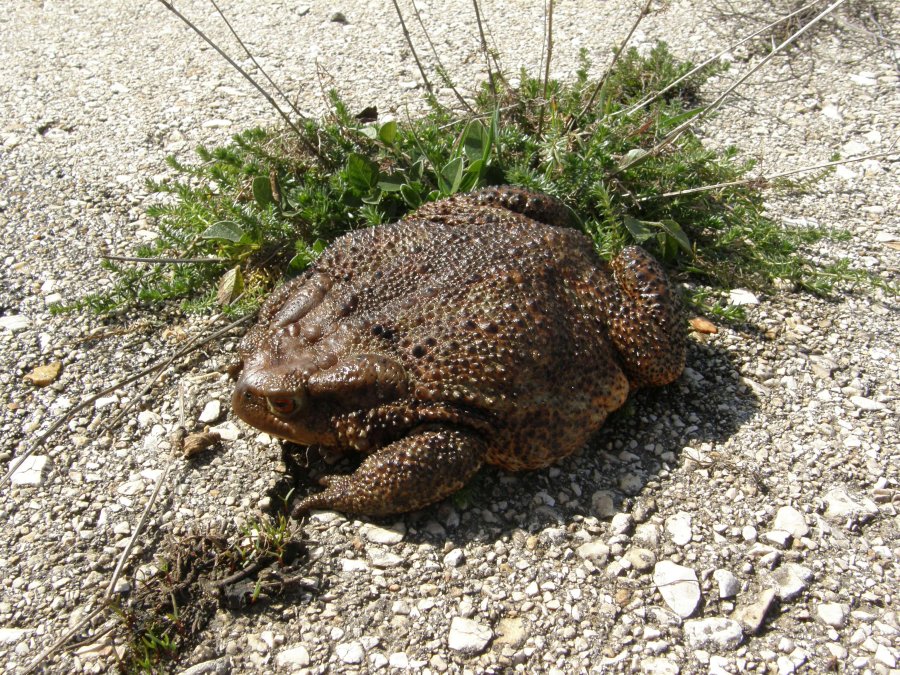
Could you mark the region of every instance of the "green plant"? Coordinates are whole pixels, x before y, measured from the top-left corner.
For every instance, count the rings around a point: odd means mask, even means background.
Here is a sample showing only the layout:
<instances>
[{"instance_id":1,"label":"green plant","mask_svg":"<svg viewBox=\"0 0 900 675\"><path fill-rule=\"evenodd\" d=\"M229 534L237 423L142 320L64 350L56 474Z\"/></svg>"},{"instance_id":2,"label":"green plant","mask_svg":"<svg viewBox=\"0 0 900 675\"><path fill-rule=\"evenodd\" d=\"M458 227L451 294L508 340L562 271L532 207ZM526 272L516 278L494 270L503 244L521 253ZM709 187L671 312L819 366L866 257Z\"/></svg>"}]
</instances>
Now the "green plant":
<instances>
[{"instance_id":1,"label":"green plant","mask_svg":"<svg viewBox=\"0 0 900 675\"><path fill-rule=\"evenodd\" d=\"M700 68L676 60L662 42L643 57L634 48L623 53L599 85L588 78L590 66L583 54L574 82L547 81L522 73L515 89L500 77L482 89L470 114L458 118L434 100L428 115L405 124L394 120L371 124L359 122L332 91L332 115L322 122L305 121L296 131L253 129L237 134L228 147L197 149L202 163L188 166L169 159L180 178L150 185L161 201L149 211L157 220L160 236L137 252L140 257L202 260L188 264L156 265L148 270L108 261L119 281L112 292L88 297L81 303L104 312L128 303L182 299L187 309L206 310L217 304L234 314L250 311L281 274L295 274L311 263L331 240L347 230L396 220L427 201L492 184L513 183L559 196L570 206L604 258L630 243L640 243L658 256L677 277L713 288L770 288L777 279L819 293L828 293L836 281L866 279L866 275L841 266L821 269L804 256L802 247L829 234L818 228L784 229L764 214L760 184L747 178L753 162L737 160L737 150L712 151L682 125L700 112L697 93L705 80L725 67L715 60ZM713 312L708 288L692 300ZM664 144L674 130L680 130L677 142ZM779 183L795 190L798 183Z\"/></svg>"}]
</instances>

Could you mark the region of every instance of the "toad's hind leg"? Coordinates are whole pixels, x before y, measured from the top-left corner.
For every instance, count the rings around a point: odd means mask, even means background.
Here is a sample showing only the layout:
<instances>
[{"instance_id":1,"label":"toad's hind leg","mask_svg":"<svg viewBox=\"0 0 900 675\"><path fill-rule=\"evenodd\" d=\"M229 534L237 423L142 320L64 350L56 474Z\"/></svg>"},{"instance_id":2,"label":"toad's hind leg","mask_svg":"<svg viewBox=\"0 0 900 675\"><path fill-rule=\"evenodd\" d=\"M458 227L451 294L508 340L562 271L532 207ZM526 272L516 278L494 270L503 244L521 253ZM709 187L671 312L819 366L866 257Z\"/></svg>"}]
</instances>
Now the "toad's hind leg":
<instances>
[{"instance_id":1,"label":"toad's hind leg","mask_svg":"<svg viewBox=\"0 0 900 675\"><path fill-rule=\"evenodd\" d=\"M546 194L534 192L522 188L511 186L493 186L474 192L470 195L477 203L500 207L548 225L563 227L569 226L573 220L573 214L562 201Z\"/></svg>"},{"instance_id":2,"label":"toad's hind leg","mask_svg":"<svg viewBox=\"0 0 900 675\"><path fill-rule=\"evenodd\" d=\"M486 444L480 437L468 431L437 426L424 427L368 456L354 473L344 476L331 476L325 479L326 490L302 499L295 507L293 513L296 517L312 509L334 509L342 512L376 516L395 514L416 510L438 501L460 489L481 468L486 452Z\"/></svg>"},{"instance_id":3,"label":"toad's hind leg","mask_svg":"<svg viewBox=\"0 0 900 675\"><path fill-rule=\"evenodd\" d=\"M680 311L678 301L662 267L654 258L640 247L631 246L624 249L611 263L616 287L608 290L606 300L603 304L607 317L609 333L618 353L630 383L634 387L666 385L676 379L683 372L685 356L686 326Z\"/></svg>"}]
</instances>

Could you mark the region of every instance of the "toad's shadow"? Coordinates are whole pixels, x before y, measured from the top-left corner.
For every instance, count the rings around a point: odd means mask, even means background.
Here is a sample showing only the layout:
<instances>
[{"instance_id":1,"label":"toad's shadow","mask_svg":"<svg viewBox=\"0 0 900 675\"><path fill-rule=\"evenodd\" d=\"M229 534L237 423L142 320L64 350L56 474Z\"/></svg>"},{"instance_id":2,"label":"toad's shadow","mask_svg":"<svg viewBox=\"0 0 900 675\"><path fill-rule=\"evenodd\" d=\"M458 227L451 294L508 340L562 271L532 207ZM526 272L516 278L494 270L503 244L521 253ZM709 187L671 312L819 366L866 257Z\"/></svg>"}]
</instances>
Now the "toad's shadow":
<instances>
[{"instance_id":1,"label":"toad's shadow","mask_svg":"<svg viewBox=\"0 0 900 675\"><path fill-rule=\"evenodd\" d=\"M449 541L460 544L470 541L490 542L516 531L536 532L570 523L574 517L608 517L610 510L627 511L646 493L648 486L677 465L683 447L724 441L758 410L758 398L744 386L728 352L710 342L690 341L686 371L676 382L664 388L639 391L622 409L613 414L583 450L546 469L511 474L490 466L483 468L463 490L439 503L415 512L385 519L363 518L375 522L404 522L409 542L428 542L440 546ZM300 496L319 489L312 476L353 471L352 463L328 466L313 453L286 443L284 457L290 474L272 488L273 504L294 487Z\"/></svg>"}]
</instances>

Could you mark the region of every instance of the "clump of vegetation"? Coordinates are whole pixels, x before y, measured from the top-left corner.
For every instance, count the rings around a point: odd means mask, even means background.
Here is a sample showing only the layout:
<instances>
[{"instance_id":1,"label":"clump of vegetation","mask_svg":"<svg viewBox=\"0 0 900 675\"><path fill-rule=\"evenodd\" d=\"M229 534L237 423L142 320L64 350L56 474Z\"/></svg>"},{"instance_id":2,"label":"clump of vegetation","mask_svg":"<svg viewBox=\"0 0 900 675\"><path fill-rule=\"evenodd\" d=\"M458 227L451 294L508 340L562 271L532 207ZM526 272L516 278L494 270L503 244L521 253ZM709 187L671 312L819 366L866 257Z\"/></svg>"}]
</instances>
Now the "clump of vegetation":
<instances>
[{"instance_id":1,"label":"clump of vegetation","mask_svg":"<svg viewBox=\"0 0 900 675\"><path fill-rule=\"evenodd\" d=\"M354 117L334 92L331 116L320 122L307 121L291 130L252 129L236 135L227 147L197 149L201 162L191 166L168 160L181 178L149 185L163 199L149 213L157 219L160 237L137 250L139 258L188 258L192 263L143 266L105 261L118 279L113 291L88 297L81 303L103 312L131 303L181 299L189 309L204 310L219 304L234 314L250 311L281 274L297 274L333 239L347 230L393 221L427 201L492 184L516 184L558 196L569 205L603 257L609 257L628 243L639 243L661 259L676 277L720 290L740 286L763 290L778 280L826 294L834 281L853 275L848 269L814 267L803 255L801 248L826 234L818 228L783 229L764 214L760 182L748 179L754 163L738 159L734 147L721 152L707 149L685 124L702 110L697 103L699 87L724 67L714 60L701 69L676 60L662 42L642 57L634 48L624 52L600 83L590 81L585 56L573 82L549 81L522 73L517 87L500 78L478 95L471 113L460 117L432 98L430 113L413 122L365 122ZM707 289L694 293L693 300L719 312Z\"/></svg>"},{"instance_id":2,"label":"clump of vegetation","mask_svg":"<svg viewBox=\"0 0 900 675\"><path fill-rule=\"evenodd\" d=\"M126 647L123 665L125 672L167 672L203 629L219 607L242 608L292 589L313 590L302 576L303 548L287 516L282 513L273 518L265 517L247 524L242 528L236 541L230 541L225 537L207 533L168 541L157 559L155 572L137 584L137 590L127 603L116 608Z\"/></svg>"}]
</instances>

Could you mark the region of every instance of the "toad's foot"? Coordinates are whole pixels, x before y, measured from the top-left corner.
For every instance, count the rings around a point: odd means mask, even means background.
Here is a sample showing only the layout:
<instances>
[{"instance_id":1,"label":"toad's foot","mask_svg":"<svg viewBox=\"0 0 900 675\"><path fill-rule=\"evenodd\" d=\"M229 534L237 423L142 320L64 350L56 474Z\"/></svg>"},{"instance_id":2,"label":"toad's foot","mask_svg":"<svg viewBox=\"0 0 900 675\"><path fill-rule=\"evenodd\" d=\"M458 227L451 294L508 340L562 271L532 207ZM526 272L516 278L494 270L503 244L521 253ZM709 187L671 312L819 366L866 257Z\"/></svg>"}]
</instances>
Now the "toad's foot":
<instances>
[{"instance_id":1,"label":"toad's foot","mask_svg":"<svg viewBox=\"0 0 900 675\"><path fill-rule=\"evenodd\" d=\"M353 474L341 476L329 476L323 481L328 487L322 492L305 497L294 507L293 514L295 518L313 509L334 509L342 512L376 516L388 515L416 510L438 501L460 489L481 467L486 451L486 444L478 435L465 430L435 426L427 426L369 455Z\"/></svg>"}]
</instances>

